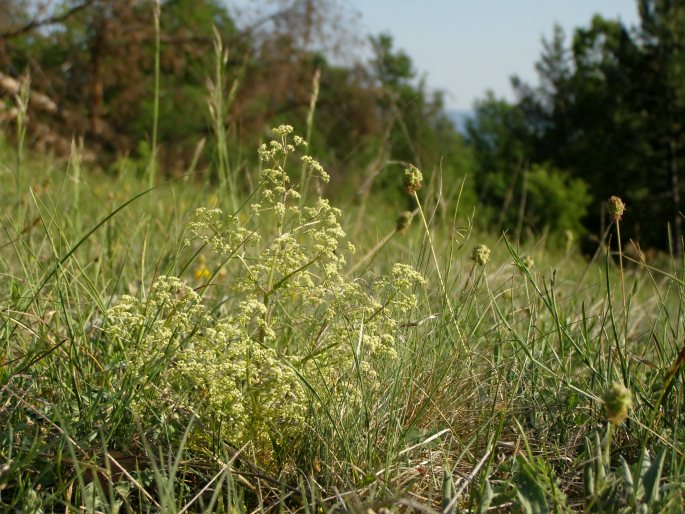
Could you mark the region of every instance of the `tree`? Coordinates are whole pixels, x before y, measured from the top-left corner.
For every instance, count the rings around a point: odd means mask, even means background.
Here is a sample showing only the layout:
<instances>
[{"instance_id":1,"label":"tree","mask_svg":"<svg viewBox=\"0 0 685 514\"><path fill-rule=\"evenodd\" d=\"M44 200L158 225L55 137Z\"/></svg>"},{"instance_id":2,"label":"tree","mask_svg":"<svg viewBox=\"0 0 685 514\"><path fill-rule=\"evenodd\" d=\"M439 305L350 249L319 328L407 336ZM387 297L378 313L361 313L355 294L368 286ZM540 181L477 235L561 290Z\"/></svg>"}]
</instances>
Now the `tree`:
<instances>
[{"instance_id":1,"label":"tree","mask_svg":"<svg viewBox=\"0 0 685 514\"><path fill-rule=\"evenodd\" d=\"M467 140L473 150L476 163L476 186L482 216L490 230L494 225L500 230L511 231L517 240L525 231L536 233L551 231L553 239L563 237L564 231L571 230L577 233L582 231L581 222L590 200L585 182L566 173L545 162L539 162L531 165L530 158L534 153L535 135L522 107L496 98L489 92L485 98L477 103L474 118L467 123Z\"/></svg>"},{"instance_id":2,"label":"tree","mask_svg":"<svg viewBox=\"0 0 685 514\"><path fill-rule=\"evenodd\" d=\"M301 135L311 131L310 150L322 158L334 177L346 177L350 188L367 181L390 158L429 167L427 176L441 164L445 173L465 172L468 153L446 113L442 93L430 90L406 53L393 47L391 36L372 38L374 54L370 62L339 58L341 48L354 50L356 41L345 27L352 16L334 0L260 0L255 19L238 28L231 15L230 3L219 0L161 0L160 102L155 105L155 0L65 0L53 2L54 9L37 15L30 10L17 11L11 29L15 35L4 56L15 78L30 72L34 90L47 94L59 105L58 114L50 118L32 111L31 124L40 119L67 140L80 135L105 168L124 155L138 168L144 168L149 154L153 113L159 110L156 153L161 169L171 173L185 169L202 139L208 140L198 162L199 168L211 166L217 143L211 135L213 127L221 126L232 155L220 158L242 168L253 155L240 150L261 143L267 128L283 123L292 124ZM227 54L223 78L217 81L214 73L216 58L213 48L215 26ZM210 119L207 103L209 90L222 92L227 101L219 115ZM318 90L313 127L308 126L314 88Z\"/></svg>"},{"instance_id":3,"label":"tree","mask_svg":"<svg viewBox=\"0 0 685 514\"><path fill-rule=\"evenodd\" d=\"M509 211L514 201L514 193L517 187L521 189L521 180L524 169L527 165L528 148L527 139L527 129L521 109L495 97L492 92L488 92L485 98L476 103L474 117L467 121L467 141L472 148L476 163L475 175L476 189L480 205L485 209L485 216L490 223L494 222L501 228L506 219L516 218Z\"/></svg>"},{"instance_id":4,"label":"tree","mask_svg":"<svg viewBox=\"0 0 685 514\"><path fill-rule=\"evenodd\" d=\"M451 168L464 157L463 141L446 115L443 95L440 91L432 92L428 91L425 77L419 77L411 58L402 49L395 49L392 36L388 34L382 34L370 38L373 55L371 60L372 74L379 87L377 104L384 123L390 127L389 136L392 158L414 163L422 169L426 163L436 164L442 159L447 168Z\"/></svg>"},{"instance_id":5,"label":"tree","mask_svg":"<svg viewBox=\"0 0 685 514\"><path fill-rule=\"evenodd\" d=\"M16 25L12 30L12 45L5 57L16 74L31 73L33 88L47 93L60 105L60 116L48 121L53 130L68 137L85 136L87 143L100 149L100 156L135 153L140 141L146 139L150 127L154 53L153 0L80 0L60 2L53 11L35 17L25 16L24 25ZM223 37L229 39L236 33L235 28L224 7L218 0L166 0L162 6L162 43L161 66L163 92L161 96L160 137L163 145L172 135L175 144L166 146L176 152L193 147L206 128L206 79L208 71L212 69L212 30L215 25ZM48 24L58 25L60 30L38 30Z\"/></svg>"},{"instance_id":6,"label":"tree","mask_svg":"<svg viewBox=\"0 0 685 514\"><path fill-rule=\"evenodd\" d=\"M667 247L666 231L662 228L664 221L670 219L677 253L681 252L680 240L682 235L680 209L681 185L679 175L685 142L685 129L679 121L685 116L685 6L680 2L640 0L641 27L631 31L621 23L595 16L588 26L576 29L569 44L560 29L555 28L552 39L543 43L543 51L538 65L539 85L532 87L515 78L513 84L518 98L514 107L522 116L527 136L519 140L530 164L549 164L586 181L594 200L584 225L592 232L602 234L602 213L606 198L615 194L625 197L630 210L625 220L626 232L646 246Z\"/></svg>"},{"instance_id":7,"label":"tree","mask_svg":"<svg viewBox=\"0 0 685 514\"><path fill-rule=\"evenodd\" d=\"M681 121L685 115L685 3L669 0L640 0L638 4L641 20L640 35L646 63L646 90L644 96L645 107L650 118L651 138L655 156L668 180L671 199L671 213L674 248L676 255L680 256L682 252L681 182L679 176L680 162L685 144L685 127Z\"/></svg>"}]
</instances>

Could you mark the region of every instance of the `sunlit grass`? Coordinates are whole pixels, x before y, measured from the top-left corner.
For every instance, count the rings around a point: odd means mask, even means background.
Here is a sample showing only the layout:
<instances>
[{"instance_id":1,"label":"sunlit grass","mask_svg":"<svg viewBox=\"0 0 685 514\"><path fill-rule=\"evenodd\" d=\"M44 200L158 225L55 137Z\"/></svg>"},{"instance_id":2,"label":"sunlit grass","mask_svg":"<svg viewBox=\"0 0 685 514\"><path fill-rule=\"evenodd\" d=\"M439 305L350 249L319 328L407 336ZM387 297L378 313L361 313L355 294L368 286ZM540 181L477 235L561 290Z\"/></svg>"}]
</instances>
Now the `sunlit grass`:
<instances>
[{"instance_id":1,"label":"sunlit grass","mask_svg":"<svg viewBox=\"0 0 685 514\"><path fill-rule=\"evenodd\" d=\"M230 218L234 200L200 175L144 187L148 177L82 170L74 181L73 165L36 157L22 159L22 182L32 184L16 195L13 152L7 148L1 171L2 233L0 241L0 419L0 504L3 510L165 511L244 512L259 510L315 511L382 509L482 513L489 507L530 512L577 510L611 511L678 510L682 504L683 406L683 280L679 265L663 271L639 263L622 269L614 256L604 253L591 265L573 249L558 249L539 238L519 246L500 234L474 233L471 213L438 210L435 190L412 188L418 202L413 222L400 230L379 197L377 210L366 206L361 229L353 206L339 216L343 230L355 236L356 254L327 242L326 267L316 267L325 257L303 243L302 266L276 278L286 254L244 251L242 242L212 254L212 225L205 241L191 230L196 207L219 208ZM310 229L316 218L298 225L277 205L248 208L262 194L259 170L253 170L254 191L246 191L236 221L265 240ZM235 283L252 273L265 276L264 289L253 294L266 306L261 315L246 323L242 341L255 345L237 353L228 335L207 339L218 323L229 323L247 312L239 302L254 293ZM297 414L262 402L249 371L275 368L297 382L297 395L282 400L297 403ZM245 367L238 396L251 415L239 420L224 414L237 404L211 405L218 396L216 364L227 354L226 376L239 359L263 359ZM417 302L391 311L389 305L397 300L390 277L397 262L409 265L425 279L406 283ZM169 304L153 292L163 276L178 277L188 290ZM330 320L305 308L308 287L338 309ZM605 409L604 398L616 383L630 391L633 404ZM203 320L185 315L190 291ZM366 341L382 341L387 353L371 354ZM290 166L282 164L298 183L301 165ZM358 289L333 294L335 283ZM374 300L382 306L357 318ZM325 282L323 273L336 273L334 282ZM291 279L307 277L288 291Z\"/></svg>"}]
</instances>

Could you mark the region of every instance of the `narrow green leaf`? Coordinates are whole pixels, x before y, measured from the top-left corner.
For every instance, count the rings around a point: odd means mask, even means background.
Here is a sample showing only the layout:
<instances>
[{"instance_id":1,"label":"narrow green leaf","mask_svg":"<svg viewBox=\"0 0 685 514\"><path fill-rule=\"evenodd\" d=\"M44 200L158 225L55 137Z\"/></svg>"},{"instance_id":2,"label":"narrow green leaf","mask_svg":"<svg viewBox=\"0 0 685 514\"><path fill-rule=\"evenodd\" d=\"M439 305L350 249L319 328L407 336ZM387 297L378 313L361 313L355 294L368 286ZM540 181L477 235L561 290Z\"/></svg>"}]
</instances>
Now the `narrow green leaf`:
<instances>
[{"instance_id":1,"label":"narrow green leaf","mask_svg":"<svg viewBox=\"0 0 685 514\"><path fill-rule=\"evenodd\" d=\"M624 488L626 496L629 502L633 501L635 494L634 482L633 477L628 464L625 459L621 455L621 460L623 476Z\"/></svg>"},{"instance_id":2,"label":"narrow green leaf","mask_svg":"<svg viewBox=\"0 0 685 514\"><path fill-rule=\"evenodd\" d=\"M489 479L485 478L484 484L481 495L479 504L473 513L477 514L485 514L490 507L495 495L491 485Z\"/></svg>"},{"instance_id":3,"label":"narrow green leaf","mask_svg":"<svg viewBox=\"0 0 685 514\"><path fill-rule=\"evenodd\" d=\"M658 500L659 494L659 484L665 460L666 451L665 449L660 452L656 458L651 464L647 470L644 477L644 483L645 495L644 499L648 506L649 505Z\"/></svg>"},{"instance_id":4,"label":"narrow green leaf","mask_svg":"<svg viewBox=\"0 0 685 514\"><path fill-rule=\"evenodd\" d=\"M519 459L520 470L516 478L516 491L520 506L526 514L545 514L549 512L549 508L546 499L544 489L538 479L536 471L534 467L524 459Z\"/></svg>"},{"instance_id":5,"label":"narrow green leaf","mask_svg":"<svg viewBox=\"0 0 685 514\"><path fill-rule=\"evenodd\" d=\"M448 514L456 510L454 506L450 509L448 508L455 493L456 492L452 475L449 469L445 468L443 474L443 482L442 486L443 492L443 500L442 505L444 514Z\"/></svg>"}]
</instances>

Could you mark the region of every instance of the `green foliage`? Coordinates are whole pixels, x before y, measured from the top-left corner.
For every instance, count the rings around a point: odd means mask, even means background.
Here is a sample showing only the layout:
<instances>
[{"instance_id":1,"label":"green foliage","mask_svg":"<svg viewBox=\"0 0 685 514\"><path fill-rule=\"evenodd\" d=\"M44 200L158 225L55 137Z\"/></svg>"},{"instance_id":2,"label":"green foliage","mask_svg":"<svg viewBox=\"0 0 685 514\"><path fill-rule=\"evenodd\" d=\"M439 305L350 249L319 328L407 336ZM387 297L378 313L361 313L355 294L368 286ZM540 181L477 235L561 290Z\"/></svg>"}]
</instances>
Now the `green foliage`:
<instances>
[{"instance_id":1,"label":"green foliage","mask_svg":"<svg viewBox=\"0 0 685 514\"><path fill-rule=\"evenodd\" d=\"M492 93L488 93L485 98L476 103L474 117L467 121L468 142L472 145L478 168L478 178L477 182L480 196L485 199L489 197L500 198L505 196L509 181L515 176L524 164L526 156L525 138L527 129L522 111L503 100L497 99Z\"/></svg>"},{"instance_id":2,"label":"green foliage","mask_svg":"<svg viewBox=\"0 0 685 514\"><path fill-rule=\"evenodd\" d=\"M375 78L382 87L377 103L389 127L387 143L393 158L407 162L412 162L424 169L440 165L444 175L450 178L463 175L471 163L468 152L445 112L444 100L442 92L428 93L425 77L417 80L417 73L411 59L404 51L394 48L393 38L388 33L369 38L374 53L371 63Z\"/></svg>"},{"instance_id":3,"label":"green foliage","mask_svg":"<svg viewBox=\"0 0 685 514\"><path fill-rule=\"evenodd\" d=\"M527 202L525 212L524 225L532 229L545 228L556 237L561 238L566 231L570 230L580 235L583 231L582 221L586 214L591 200L587 185L582 179L572 178L567 174L551 167L535 164L527 174L526 181Z\"/></svg>"},{"instance_id":4,"label":"green foliage","mask_svg":"<svg viewBox=\"0 0 685 514\"><path fill-rule=\"evenodd\" d=\"M683 167L680 149L685 143L685 133L679 120L685 111L682 62L685 57L685 11L680 3L645 0L638 3L642 25L631 29L619 22L595 16L587 26L576 28L569 41L560 27L555 27L552 37L544 42L541 57L536 66L539 76L538 86L528 86L515 76L512 81L518 100L511 106L487 96L476 108L477 122L468 133L483 177L480 198L488 202L503 202L509 208L507 189L520 175L520 169L536 164L555 167L587 184L592 196L583 226L598 237L607 219L602 217L604 201L619 192L635 215L625 226L643 246L668 247L668 233L661 228L661 220L670 218L675 251L679 252L681 232L680 199L683 187L679 176Z\"/></svg>"},{"instance_id":5,"label":"green foliage","mask_svg":"<svg viewBox=\"0 0 685 514\"><path fill-rule=\"evenodd\" d=\"M543 484L547 484L549 470L544 469L545 464L536 462L530 463L521 457L518 462L519 468L516 478L515 485L518 502L523 512L527 514L548 514L550 510Z\"/></svg>"},{"instance_id":6,"label":"green foliage","mask_svg":"<svg viewBox=\"0 0 685 514\"><path fill-rule=\"evenodd\" d=\"M496 223L499 228L515 232L517 238L526 232L531 234L549 232L558 244L568 230L578 234L583 234L583 221L592 198L585 182L546 163L528 164L528 142L532 139L531 128L527 126L523 109L519 106L511 105L490 95L478 103L474 118L467 123L468 141L472 146L475 158L478 163L476 181L479 203L483 206L484 218L480 221L490 224Z\"/></svg>"},{"instance_id":7,"label":"green foliage","mask_svg":"<svg viewBox=\"0 0 685 514\"><path fill-rule=\"evenodd\" d=\"M252 336L252 325L265 311L264 304L249 299L239 303L229 319L213 319L208 308L202 304L200 296L179 278L159 277L152 286L144 301L128 296L123 297L107 311L106 342L127 348L127 370L133 374L149 374L150 362L169 362L152 377L149 384L130 405L131 411L148 425L159 419L182 426L188 423L188 412L199 412L198 444L207 443L199 436L209 428L224 427L229 442L237 446L252 442L262 461L268 463L270 446L290 444L301 429L306 409L304 392L295 372L280 360L273 349L259 344Z\"/></svg>"},{"instance_id":8,"label":"green foliage","mask_svg":"<svg viewBox=\"0 0 685 514\"><path fill-rule=\"evenodd\" d=\"M284 33L260 46L249 37L240 64L227 60L227 72L245 66L245 85L229 113L255 116L245 136L218 114L206 149L246 179L230 196L211 181L173 181L146 192L139 173L103 174L85 167L81 145L73 145L68 165L0 143L0 510L67 510L253 513L254 510L376 512L382 510L596 512L680 511L685 495L681 455L685 452L681 337L684 283L672 261L665 272L653 266L616 271L611 260L586 263L567 246L565 254L534 237L535 232L579 232L589 201L598 202L599 171L615 187L636 183L620 226L632 238L633 202L647 200L650 170L629 179L609 161L623 158L620 138L604 134L620 120L619 136L643 137L643 121L620 105L653 90L636 83L629 89L618 72L626 61L644 64L642 53L675 36L666 3L642 2L645 40L635 44L619 25L597 19L586 33L577 33L573 67L564 60L570 56L559 31L546 47L540 70L544 79L538 91L519 86L524 94L515 106L489 97L479 105L465 151L461 138L448 126L439 97L428 95L409 58L388 37L378 37L373 65L379 72L333 66L307 48L297 48L297 35ZM105 78L101 105L95 88L78 120L122 120L114 135L128 138L131 119L138 121L131 171L145 170L151 99L149 65L153 42L133 14L149 14L147 3L96 3L123 10L106 21L127 20L141 41L101 64L113 74L124 61L132 68L126 97L122 75ZM198 107L210 54L162 52L160 139L163 146L193 140L206 111L189 113L184 120L167 95ZM68 55L77 70L96 51L101 13L88 9L71 18L65 31L47 32L21 44L59 77L55 91L64 91L78 73L54 66ZM182 40L187 22L200 31L216 24L226 40L234 33L220 4L164 1L162 24ZM310 142L284 124L273 131L276 140L259 145L258 158L228 151L242 137L262 140L264 119L290 115L303 127L314 110L309 106L315 68L322 72L319 102ZM365 188L342 212L320 192L348 170ZM405 168L411 205L398 208L372 185L403 191L394 158ZM472 153L479 163L457 210L461 178ZM677 142L676 125L643 142L652 151L669 138ZM593 136L609 154L584 163ZM650 99L656 120L679 102ZM678 91L673 55L657 63L670 69L669 92ZM586 109L597 125L568 135ZM293 103L292 111L274 94L273 104L263 89L278 90ZM522 237L500 240L500 226ZM468 219L477 193L481 209ZM618 84L615 103L606 84ZM320 151L334 168L314 160Z\"/></svg>"},{"instance_id":9,"label":"green foliage","mask_svg":"<svg viewBox=\"0 0 685 514\"><path fill-rule=\"evenodd\" d=\"M258 164L252 153L244 151L263 142L266 127L287 121L308 135L311 149L328 168L337 170L336 187L350 191L365 183L393 192L394 176L384 167L387 160L411 161L428 171L439 170L443 177L463 177L472 164L469 152L447 116L442 94L430 91L406 52L395 48L389 34L372 38L373 57L366 62L349 65L331 63L329 53L311 42L311 36L335 15L331 1L284 2L265 30L236 27L226 4L217 0L165 0L161 2L160 34L161 40L159 88L155 87L155 2L95 0L55 24L52 31L29 31L13 38L13 44L0 48L0 59L16 78L25 72L32 73L34 90L48 94L60 107L60 114L55 116L36 110L30 114L50 128L50 142L40 141L40 134L32 134L38 142L67 150L73 133L85 136L86 147L98 149L91 156L106 168L124 158L143 161L141 141L145 141L167 175L180 173L192 161L222 184L246 165ZM319 93L315 111L310 113L314 76L318 76ZM52 7L55 13L70 12L70 1ZM240 180L230 184L231 193L248 188ZM152 119L157 119L156 147L152 148ZM220 40L221 54L216 58L211 48ZM332 28L343 33L345 28L337 18ZM326 34L326 39L333 39L337 34ZM216 62L223 63L217 75Z\"/></svg>"},{"instance_id":10,"label":"green foliage","mask_svg":"<svg viewBox=\"0 0 685 514\"><path fill-rule=\"evenodd\" d=\"M10 237L0 249L0 345L0 413L7 422L0 427L0 500L3 510L86 508L125 512L152 510L244 513L277 501L290 508L403 509L408 505L478 513L490 509L565 512L568 508L607 511L677 510L682 503L682 379L682 351L675 333L682 302L679 277L649 267L617 273L609 261L599 265L531 243L518 252L497 242L497 235L469 232L458 217L451 228L433 223L428 205L415 214L422 220L394 233L395 215L386 220L381 208L365 211L362 226L391 226L392 237L379 243L374 234L362 229L356 242L362 256L351 254L346 233L357 217L353 206L341 213L316 193L316 182L328 175L286 125L276 130L276 141L262 146L253 189L236 213L211 184L171 183L137 199L144 180L132 172L115 177L75 171L80 158L78 145L63 180L55 184L55 162L27 154L24 165L34 190L14 198L12 173L0 175L4 225ZM634 399L611 444L593 435L615 417L601 399L620 376ZM299 196L299 178L303 165L312 186L308 201ZM431 196L430 183L415 196L421 203ZM623 279L630 309L619 307ZM588 450L577 443L589 435ZM623 370L624 354L632 357Z\"/></svg>"},{"instance_id":11,"label":"green foliage","mask_svg":"<svg viewBox=\"0 0 685 514\"><path fill-rule=\"evenodd\" d=\"M596 431L593 439L586 439L586 460L583 473L584 490L588 506L588 512L662 512L668 510L666 503L660 501L661 480L667 453L663 448L652 462L647 451L643 450L641 457L633 466L629 465L623 456L620 457L621 464L620 468L612 469L610 458L610 448L612 441L612 429L608 427L606 437L601 442Z\"/></svg>"},{"instance_id":12,"label":"green foliage","mask_svg":"<svg viewBox=\"0 0 685 514\"><path fill-rule=\"evenodd\" d=\"M157 417L183 419L178 412L199 412L198 434L192 434L190 450L208 442L198 435L210 431L217 433L226 432L225 439L237 448L249 443L263 465L269 467L274 452L281 466L285 457L279 450L286 447L291 458L298 450L298 441L304 437L304 423L309 404L304 388L315 391L317 397L349 409L361 404L365 391L377 390L377 366L396 358L396 335L401 317L413 309L416 303L410 289L423 278L407 265L396 264L388 277L379 277L366 287L344 278L344 232L337 221L341 213L322 198L303 204L286 171L297 147L307 146L300 136L290 139L291 126L273 129L277 139L259 148L264 166L254 199L243 211L227 215L219 209L198 209L188 229L193 239L213 249L221 259L226 279L221 288L235 298L225 302L216 317L195 291L178 277L158 277L144 300L125 295L106 312L108 341L129 349L131 353L127 366L132 374L149 374L150 362L173 362L155 374L153 389L140 392L147 406L143 409L135 399L131 406L134 413L148 420ZM329 180L321 165L306 154L300 159L311 177ZM322 333L318 340L306 342L311 333ZM272 224L263 223L264 216L272 220ZM196 277L207 278L203 269Z\"/></svg>"}]
</instances>

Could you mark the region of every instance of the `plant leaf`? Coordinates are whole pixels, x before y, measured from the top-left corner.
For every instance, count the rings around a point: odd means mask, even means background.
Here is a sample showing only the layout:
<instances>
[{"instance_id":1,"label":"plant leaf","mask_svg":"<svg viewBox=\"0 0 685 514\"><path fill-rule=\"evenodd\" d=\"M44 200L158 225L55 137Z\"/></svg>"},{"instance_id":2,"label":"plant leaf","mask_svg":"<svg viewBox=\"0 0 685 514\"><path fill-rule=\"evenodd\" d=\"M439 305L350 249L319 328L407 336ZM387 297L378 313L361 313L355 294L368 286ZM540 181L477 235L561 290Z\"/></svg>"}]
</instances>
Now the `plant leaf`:
<instances>
[{"instance_id":1,"label":"plant leaf","mask_svg":"<svg viewBox=\"0 0 685 514\"><path fill-rule=\"evenodd\" d=\"M621 460L623 475L624 488L627 499L631 503L635 496L634 480L628 464L625 459L621 455Z\"/></svg>"},{"instance_id":2,"label":"plant leaf","mask_svg":"<svg viewBox=\"0 0 685 514\"><path fill-rule=\"evenodd\" d=\"M456 512L454 507L447 509L450 505L451 501L454 496L456 492L453 479L452 474L446 467L443 473L443 501L442 505L444 514L447 514L451 512Z\"/></svg>"},{"instance_id":3,"label":"plant leaf","mask_svg":"<svg viewBox=\"0 0 685 514\"><path fill-rule=\"evenodd\" d=\"M651 505L654 501L658 500L659 494L659 484L665 460L666 451L664 448L658 455L654 461L652 462L644 476L644 483L645 495L644 499L647 505Z\"/></svg>"},{"instance_id":4,"label":"plant leaf","mask_svg":"<svg viewBox=\"0 0 685 514\"><path fill-rule=\"evenodd\" d=\"M486 478L484 484L479 504L473 513L478 514L485 514L490 507L493 499L495 495L490 483L489 479Z\"/></svg>"},{"instance_id":5,"label":"plant leaf","mask_svg":"<svg viewBox=\"0 0 685 514\"><path fill-rule=\"evenodd\" d=\"M520 463L520 469L516 479L516 490L520 506L526 514L547 514L549 510L545 495L544 489L538 479L536 471L532 465L521 458Z\"/></svg>"}]
</instances>

